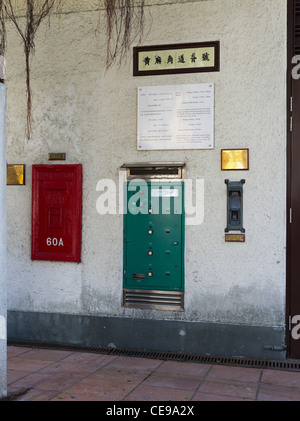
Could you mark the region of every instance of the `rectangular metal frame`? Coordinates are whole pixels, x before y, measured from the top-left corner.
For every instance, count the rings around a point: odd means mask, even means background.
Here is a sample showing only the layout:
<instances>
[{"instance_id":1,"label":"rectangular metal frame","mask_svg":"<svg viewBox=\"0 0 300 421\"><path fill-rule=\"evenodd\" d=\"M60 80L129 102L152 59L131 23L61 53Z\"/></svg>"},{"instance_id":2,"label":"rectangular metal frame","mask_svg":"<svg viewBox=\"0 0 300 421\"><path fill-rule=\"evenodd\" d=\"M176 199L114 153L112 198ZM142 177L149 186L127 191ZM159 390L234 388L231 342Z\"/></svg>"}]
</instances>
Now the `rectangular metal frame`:
<instances>
[{"instance_id":1,"label":"rectangular metal frame","mask_svg":"<svg viewBox=\"0 0 300 421\"><path fill-rule=\"evenodd\" d=\"M243 185L245 184L245 180L243 179L240 181L231 181L227 179L226 178L225 182L227 186L227 226L225 229L226 234L230 231L239 231L245 234L245 230L243 226ZM240 202L240 214L239 223L236 224L232 223L230 216L232 210L230 206L230 194L233 193L238 193Z\"/></svg>"},{"instance_id":2,"label":"rectangular metal frame","mask_svg":"<svg viewBox=\"0 0 300 421\"><path fill-rule=\"evenodd\" d=\"M128 289L123 289L123 306L127 308L134 308L156 310L183 311L184 311L184 292L180 291L170 291L150 290ZM131 295L130 299L127 299L127 294Z\"/></svg>"},{"instance_id":3,"label":"rectangular metal frame","mask_svg":"<svg viewBox=\"0 0 300 421\"><path fill-rule=\"evenodd\" d=\"M125 164L120 167L127 170L127 180L142 179L146 181L173 181L183 181L185 177L185 162L164 162L160 163L156 162L147 162L143 163L131 163Z\"/></svg>"},{"instance_id":4,"label":"rectangular metal frame","mask_svg":"<svg viewBox=\"0 0 300 421\"><path fill-rule=\"evenodd\" d=\"M216 72L220 71L220 41L210 41L208 42L185 43L181 44L170 44L149 46L135 47L133 49L133 76L147 76L165 74L180 74L187 73L210 72ZM161 52L179 50L183 51L189 49L196 49L198 48L214 48L214 52L215 58L214 62L211 66L197 67L193 66L180 68L180 67L169 69L164 67L163 69L149 70L144 71L139 69L139 53L146 52Z\"/></svg>"}]
</instances>

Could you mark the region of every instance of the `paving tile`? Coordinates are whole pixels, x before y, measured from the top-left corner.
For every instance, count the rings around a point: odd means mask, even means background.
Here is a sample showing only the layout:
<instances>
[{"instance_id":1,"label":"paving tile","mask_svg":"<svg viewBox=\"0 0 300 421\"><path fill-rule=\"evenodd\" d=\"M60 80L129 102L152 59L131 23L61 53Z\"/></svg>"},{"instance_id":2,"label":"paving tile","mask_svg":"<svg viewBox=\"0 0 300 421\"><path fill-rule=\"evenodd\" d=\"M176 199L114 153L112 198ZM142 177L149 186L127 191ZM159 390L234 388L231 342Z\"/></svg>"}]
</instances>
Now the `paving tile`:
<instances>
[{"instance_id":1,"label":"paving tile","mask_svg":"<svg viewBox=\"0 0 300 421\"><path fill-rule=\"evenodd\" d=\"M63 392L57 396L52 399L50 399L51 401L60 402L58 401L65 402L77 402L75 401L82 402L93 402L108 401L108 400L105 396L105 399L96 395L92 394L93 395L82 394L67 392Z\"/></svg>"},{"instance_id":2,"label":"paving tile","mask_svg":"<svg viewBox=\"0 0 300 421\"><path fill-rule=\"evenodd\" d=\"M242 367L220 366L216 365L212 367L207 376L207 379L215 379L234 380L252 382L258 382L260 378L261 373L261 369Z\"/></svg>"},{"instance_id":3,"label":"paving tile","mask_svg":"<svg viewBox=\"0 0 300 421\"><path fill-rule=\"evenodd\" d=\"M57 362L50 365L43 369L39 370L39 374L51 375L55 375L74 376L80 378L85 377L99 369L99 366L71 363Z\"/></svg>"},{"instance_id":4,"label":"paving tile","mask_svg":"<svg viewBox=\"0 0 300 421\"><path fill-rule=\"evenodd\" d=\"M21 358L21 356L17 357L10 358L7 362L7 367L8 369L26 371L31 372L39 370L53 363L53 361L46 361L27 359Z\"/></svg>"},{"instance_id":5,"label":"paving tile","mask_svg":"<svg viewBox=\"0 0 300 421\"><path fill-rule=\"evenodd\" d=\"M65 400L98 401L116 401L121 400L136 386L133 385L112 381L108 379L104 380L101 380L86 378L75 385L69 388L52 400Z\"/></svg>"},{"instance_id":6,"label":"paving tile","mask_svg":"<svg viewBox=\"0 0 300 421\"><path fill-rule=\"evenodd\" d=\"M240 397L232 396L221 395L210 393L201 392L197 392L193 398L192 397L192 401L252 401L255 399L249 399Z\"/></svg>"},{"instance_id":7,"label":"paving tile","mask_svg":"<svg viewBox=\"0 0 300 421\"><path fill-rule=\"evenodd\" d=\"M17 370L13 370L9 369L11 370L7 370L7 384L9 385L14 382L24 377L28 376L29 372L27 371Z\"/></svg>"},{"instance_id":8,"label":"paving tile","mask_svg":"<svg viewBox=\"0 0 300 421\"><path fill-rule=\"evenodd\" d=\"M183 375L194 376L202 378L203 377L207 374L211 367L210 365L193 363L178 362L170 361L165 361L157 368L156 372L159 373L165 373Z\"/></svg>"},{"instance_id":9,"label":"paving tile","mask_svg":"<svg viewBox=\"0 0 300 421\"><path fill-rule=\"evenodd\" d=\"M300 401L300 390L299 388L277 385L265 384L261 384L260 387L257 399L259 401Z\"/></svg>"},{"instance_id":10,"label":"paving tile","mask_svg":"<svg viewBox=\"0 0 300 421\"><path fill-rule=\"evenodd\" d=\"M13 386L17 388L31 388L45 390L55 390L62 391L72 386L80 380L80 378L72 375L65 375L57 374L59 375L49 374L45 374L33 373L13 383Z\"/></svg>"},{"instance_id":11,"label":"paving tile","mask_svg":"<svg viewBox=\"0 0 300 421\"><path fill-rule=\"evenodd\" d=\"M55 396L59 394L59 391L49 391L41 390L31 389L24 394L13 400L16 401L48 401L55 397Z\"/></svg>"},{"instance_id":12,"label":"paving tile","mask_svg":"<svg viewBox=\"0 0 300 421\"><path fill-rule=\"evenodd\" d=\"M290 387L291 386L296 386L300 388L300 372L279 371L275 370L271 370L265 369L263 373L261 381L263 383L278 385L286 386Z\"/></svg>"},{"instance_id":13,"label":"paving tile","mask_svg":"<svg viewBox=\"0 0 300 421\"><path fill-rule=\"evenodd\" d=\"M57 350L37 349L32 349L21 355L23 356L21 357L25 359L30 359L44 361L53 361L53 362L61 360L73 354L73 352Z\"/></svg>"},{"instance_id":14,"label":"paving tile","mask_svg":"<svg viewBox=\"0 0 300 421\"><path fill-rule=\"evenodd\" d=\"M177 388L157 387L143 384L139 386L130 393L123 401L189 401L193 395L193 391L189 390L185 390Z\"/></svg>"},{"instance_id":15,"label":"paving tile","mask_svg":"<svg viewBox=\"0 0 300 421\"><path fill-rule=\"evenodd\" d=\"M66 363L72 363L88 365L95 365L99 364L99 367L103 366L103 364L106 364L115 360L118 357L109 355L92 353L84 353L76 352L71 355L65 358L64 361Z\"/></svg>"},{"instance_id":16,"label":"paving tile","mask_svg":"<svg viewBox=\"0 0 300 421\"><path fill-rule=\"evenodd\" d=\"M188 376L164 373L160 373L154 372L143 382L144 385L148 385L155 386L170 388L176 388L193 391L198 387L201 381L201 378L196 376Z\"/></svg>"},{"instance_id":17,"label":"paving tile","mask_svg":"<svg viewBox=\"0 0 300 421\"><path fill-rule=\"evenodd\" d=\"M149 371L154 370L161 365L163 361L159 360L143 358L129 357L117 357L117 358L112 361L112 362L107 365L111 367L125 368L129 370L140 370Z\"/></svg>"},{"instance_id":18,"label":"paving tile","mask_svg":"<svg viewBox=\"0 0 300 421\"><path fill-rule=\"evenodd\" d=\"M8 393L14 393L14 400L31 401L147 401L236 401L240 400L279 401L300 401L300 373L281 370L262 369L191 363L176 361L167 361L121 356L53 350L34 349L19 347L7 347L7 373Z\"/></svg>"},{"instance_id":19,"label":"paving tile","mask_svg":"<svg viewBox=\"0 0 300 421\"><path fill-rule=\"evenodd\" d=\"M147 378L149 374L147 371L139 370L135 371L131 370L123 369L115 367L108 367L106 366L92 374L88 377L89 379L102 380L109 379L113 381L117 381L123 383L138 384Z\"/></svg>"},{"instance_id":20,"label":"paving tile","mask_svg":"<svg viewBox=\"0 0 300 421\"><path fill-rule=\"evenodd\" d=\"M7 389L7 397L10 399L16 396L18 396L26 393L31 389L27 388L17 387L13 385L9 385Z\"/></svg>"},{"instance_id":21,"label":"paving tile","mask_svg":"<svg viewBox=\"0 0 300 421\"><path fill-rule=\"evenodd\" d=\"M199 387L199 392L203 392L211 394L244 398L251 399L255 399L258 386L257 383L246 382L242 382L234 380L210 379L206 379Z\"/></svg>"},{"instance_id":22,"label":"paving tile","mask_svg":"<svg viewBox=\"0 0 300 421\"><path fill-rule=\"evenodd\" d=\"M66 359L56 362L39 371L40 374L53 374L58 373L66 375L71 374L75 376L84 377L96 371L97 371L111 361L115 357L107 356L97 356L97 358L89 358L86 360L78 360L66 358Z\"/></svg>"},{"instance_id":23,"label":"paving tile","mask_svg":"<svg viewBox=\"0 0 300 421\"><path fill-rule=\"evenodd\" d=\"M27 353L25 352L31 351L31 348L17 347L7 347L7 357L8 359L16 356L22 354Z\"/></svg>"}]
</instances>

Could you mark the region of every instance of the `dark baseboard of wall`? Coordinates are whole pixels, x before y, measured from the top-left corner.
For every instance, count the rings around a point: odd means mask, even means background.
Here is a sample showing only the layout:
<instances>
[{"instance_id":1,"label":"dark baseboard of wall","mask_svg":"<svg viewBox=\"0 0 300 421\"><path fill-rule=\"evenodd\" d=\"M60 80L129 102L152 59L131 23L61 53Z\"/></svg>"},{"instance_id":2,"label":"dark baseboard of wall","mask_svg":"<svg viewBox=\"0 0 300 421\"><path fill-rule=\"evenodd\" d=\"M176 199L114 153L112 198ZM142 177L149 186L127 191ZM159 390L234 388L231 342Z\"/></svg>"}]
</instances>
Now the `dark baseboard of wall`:
<instances>
[{"instance_id":1,"label":"dark baseboard of wall","mask_svg":"<svg viewBox=\"0 0 300 421\"><path fill-rule=\"evenodd\" d=\"M286 359L285 342L285 329L281 327L236 325L202 322L194 322L145 319L62 314L58 313L48 313L9 311L7 320L8 324L8 340L36 341L47 343L72 344L100 347L114 347L124 349L132 349L184 353L200 355L206 355L240 357L281 360Z\"/></svg>"}]
</instances>

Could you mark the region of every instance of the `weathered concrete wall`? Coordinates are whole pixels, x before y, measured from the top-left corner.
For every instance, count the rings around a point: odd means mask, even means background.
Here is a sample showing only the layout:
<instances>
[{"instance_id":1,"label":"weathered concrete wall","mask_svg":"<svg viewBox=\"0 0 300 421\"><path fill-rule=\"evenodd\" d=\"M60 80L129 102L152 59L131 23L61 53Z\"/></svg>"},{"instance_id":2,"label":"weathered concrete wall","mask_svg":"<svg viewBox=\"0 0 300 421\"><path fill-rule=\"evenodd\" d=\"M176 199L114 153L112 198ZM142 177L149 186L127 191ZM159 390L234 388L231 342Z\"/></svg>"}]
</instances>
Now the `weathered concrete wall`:
<instances>
[{"instance_id":1,"label":"weathered concrete wall","mask_svg":"<svg viewBox=\"0 0 300 421\"><path fill-rule=\"evenodd\" d=\"M7 307L6 262L7 257L6 246L6 89L5 85L0 83L0 399L6 396L7 392L7 365L6 361L7 351L6 347L7 335Z\"/></svg>"},{"instance_id":2,"label":"weathered concrete wall","mask_svg":"<svg viewBox=\"0 0 300 421\"><path fill-rule=\"evenodd\" d=\"M85 2L81 2L74 0L64 0L59 4L55 5L53 9L53 13L61 13L88 12L98 10L102 10L105 8L105 4L104 0L85 0ZM145 7L150 7L162 5L166 4L169 5L178 3L182 4L186 3L199 2L210 2L215 0L145 0L144 3ZM15 10L19 16L26 15L26 0L17 0L15 3ZM139 6L142 0L134 0L135 5Z\"/></svg>"},{"instance_id":3,"label":"weathered concrete wall","mask_svg":"<svg viewBox=\"0 0 300 421\"><path fill-rule=\"evenodd\" d=\"M225 0L157 2L145 8L145 45L221 40L221 72L145 77L132 77L132 56L119 67L115 66L106 72L106 34L104 13L100 15L100 30L95 34L99 19L95 1L90 2L75 13L69 13L65 6L62 16L54 16L49 27L45 24L38 34L35 56L32 61L32 80L34 123L33 140L26 141L24 131L26 117L24 59L21 42L14 28L8 23L7 74L8 78L8 162L27 164L27 186L8 188L8 303L11 310L166 319L266 326L283 326L285 310L285 175L286 2L281 0ZM205 217L202 225L186 227L186 284L185 312L178 313L124 309L121 305L122 289L122 215L97 215L96 202L99 194L96 190L98 179L109 178L118 183L118 169L126 161L186 161L188 179L205 179ZM31 208L31 164L48 164L48 152L67 152L67 163L82 163L84 174L82 263L31 262L30 257ZM187 84L215 82L215 151L168 151L138 152L136 127L137 87L152 85ZM226 225L226 194L225 177L236 181L245 178L244 223L246 230L246 244L229 244L224 242L224 229ZM220 152L222 148L250 148L250 172L220 172ZM70 12L79 3L72 2Z\"/></svg>"}]
</instances>

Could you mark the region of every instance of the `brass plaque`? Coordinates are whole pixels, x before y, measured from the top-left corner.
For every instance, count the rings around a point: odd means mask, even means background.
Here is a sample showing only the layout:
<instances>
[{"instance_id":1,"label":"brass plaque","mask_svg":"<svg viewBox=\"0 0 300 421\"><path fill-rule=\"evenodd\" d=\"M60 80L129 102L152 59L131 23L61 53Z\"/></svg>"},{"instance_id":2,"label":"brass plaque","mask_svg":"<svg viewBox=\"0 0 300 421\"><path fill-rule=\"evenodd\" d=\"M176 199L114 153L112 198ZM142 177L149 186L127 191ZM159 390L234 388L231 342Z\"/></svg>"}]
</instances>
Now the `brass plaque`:
<instances>
[{"instance_id":1,"label":"brass plaque","mask_svg":"<svg viewBox=\"0 0 300 421\"><path fill-rule=\"evenodd\" d=\"M7 165L7 185L25 185L25 165L21 164L17 164L19 165Z\"/></svg>"},{"instance_id":2,"label":"brass plaque","mask_svg":"<svg viewBox=\"0 0 300 421\"><path fill-rule=\"evenodd\" d=\"M249 150L247 149L231 149L227 150L223 150L221 151L222 157L221 155L222 161L222 170L249 170Z\"/></svg>"},{"instance_id":3,"label":"brass plaque","mask_svg":"<svg viewBox=\"0 0 300 421\"><path fill-rule=\"evenodd\" d=\"M61 161L66 160L66 153L49 153L49 160L52 161Z\"/></svg>"},{"instance_id":4,"label":"brass plaque","mask_svg":"<svg viewBox=\"0 0 300 421\"><path fill-rule=\"evenodd\" d=\"M225 237L225 241L228 242L245 242L245 235L243 234L226 234Z\"/></svg>"}]
</instances>

